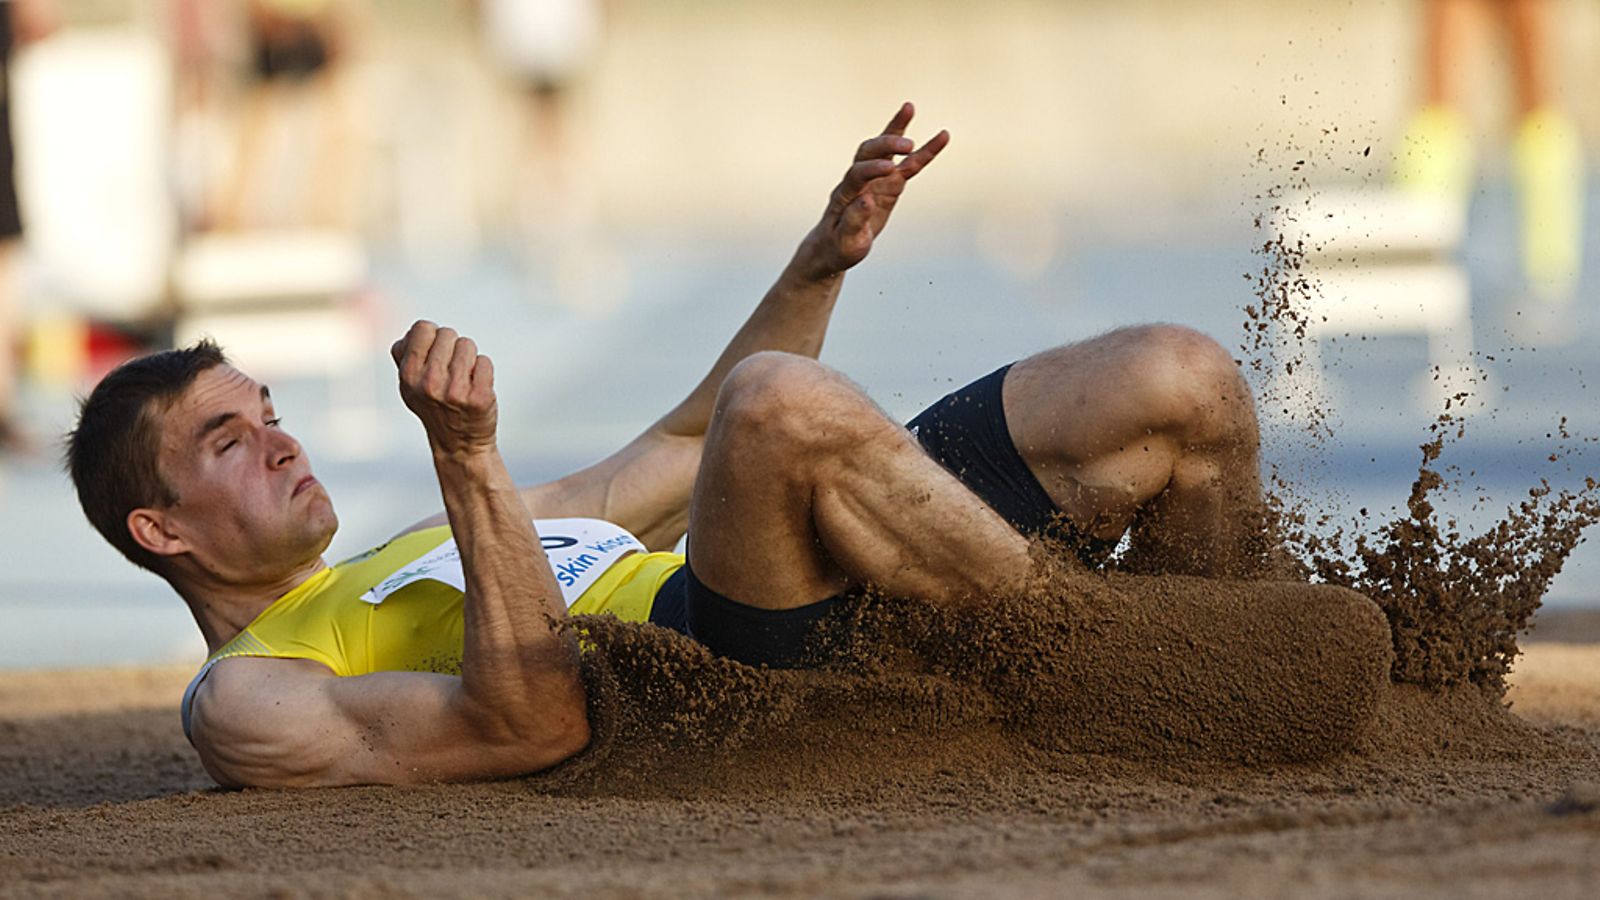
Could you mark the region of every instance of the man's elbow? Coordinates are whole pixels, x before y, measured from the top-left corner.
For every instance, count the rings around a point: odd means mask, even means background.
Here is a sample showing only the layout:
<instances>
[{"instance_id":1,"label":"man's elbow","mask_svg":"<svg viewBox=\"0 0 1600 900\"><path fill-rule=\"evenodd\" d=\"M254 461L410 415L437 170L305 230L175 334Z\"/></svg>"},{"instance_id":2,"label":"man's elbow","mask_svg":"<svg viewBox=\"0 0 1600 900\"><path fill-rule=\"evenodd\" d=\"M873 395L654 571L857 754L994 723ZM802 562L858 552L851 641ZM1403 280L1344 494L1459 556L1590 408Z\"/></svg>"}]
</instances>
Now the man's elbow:
<instances>
[{"instance_id":1,"label":"man's elbow","mask_svg":"<svg viewBox=\"0 0 1600 900\"><path fill-rule=\"evenodd\" d=\"M554 700L544 708L536 735L528 735L542 745L546 760L540 769L555 765L585 751L591 740L592 734L588 711L587 693L580 682L561 692L559 701Z\"/></svg>"},{"instance_id":2,"label":"man's elbow","mask_svg":"<svg viewBox=\"0 0 1600 900\"><path fill-rule=\"evenodd\" d=\"M486 773L492 777L518 776L536 773L556 766L582 753L590 743L591 731L587 716L579 715L553 722L548 720L535 729L519 729L501 732L494 741L499 747L498 757L502 761L493 767L494 771Z\"/></svg>"},{"instance_id":3,"label":"man's elbow","mask_svg":"<svg viewBox=\"0 0 1600 900\"><path fill-rule=\"evenodd\" d=\"M592 738L592 733L587 714L580 713L562 728L551 744L553 759L547 764L552 766L578 755L588 748Z\"/></svg>"},{"instance_id":4,"label":"man's elbow","mask_svg":"<svg viewBox=\"0 0 1600 900\"><path fill-rule=\"evenodd\" d=\"M495 766L495 775L527 774L552 767L584 751L590 743L592 735L584 694L580 691L558 703L546 703L524 715L510 715L502 708L476 706L471 716L480 746L495 748L495 755L502 761Z\"/></svg>"},{"instance_id":5,"label":"man's elbow","mask_svg":"<svg viewBox=\"0 0 1600 900\"><path fill-rule=\"evenodd\" d=\"M537 721L517 727L511 739L517 746L515 753L521 757L519 768L522 773L537 772L557 765L583 752L591 743L592 733L584 696L580 694L556 708L547 707Z\"/></svg>"}]
</instances>

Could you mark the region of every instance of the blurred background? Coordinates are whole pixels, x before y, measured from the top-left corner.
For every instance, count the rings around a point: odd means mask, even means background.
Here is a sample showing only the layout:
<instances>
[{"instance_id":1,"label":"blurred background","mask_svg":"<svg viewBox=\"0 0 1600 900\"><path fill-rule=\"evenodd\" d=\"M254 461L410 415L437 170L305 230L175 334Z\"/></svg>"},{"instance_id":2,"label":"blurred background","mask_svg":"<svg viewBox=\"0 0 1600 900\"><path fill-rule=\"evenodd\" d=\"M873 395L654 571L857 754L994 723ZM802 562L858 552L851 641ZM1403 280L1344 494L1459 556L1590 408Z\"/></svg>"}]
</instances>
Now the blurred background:
<instances>
[{"instance_id":1,"label":"blurred background","mask_svg":"<svg viewBox=\"0 0 1600 900\"><path fill-rule=\"evenodd\" d=\"M521 480L553 478L619 447L689 390L786 261L860 141L877 132L903 98L918 103L913 138L950 128L953 145L913 186L871 260L850 275L825 355L900 418L1006 360L1125 324L1158 319L1197 326L1257 360L1268 462L1279 467L1296 498L1340 524L1403 504L1427 430L1456 388L1467 388L1466 431L1442 460L1460 468L1452 513L1480 528L1542 478L1569 485L1599 471L1600 406L1587 382L1600 366L1594 178L1600 106L1582 86L1600 84L1600 4L1563 0L1054 0L813 0L0 0L8 30L4 107L15 200L0 192L0 668L201 660L205 651L183 605L161 582L123 562L85 523L59 464L59 439L94 380L127 356L212 334L245 370L270 383L286 425L308 448L344 522L329 559L359 552L440 506L421 430L395 397L387 344L424 316L471 334L498 363L504 451ZM1554 608L1600 607L1600 556L1582 546L1551 589ZM1266 300L1298 309L1309 331L1246 333L1247 308Z\"/></svg>"}]
</instances>

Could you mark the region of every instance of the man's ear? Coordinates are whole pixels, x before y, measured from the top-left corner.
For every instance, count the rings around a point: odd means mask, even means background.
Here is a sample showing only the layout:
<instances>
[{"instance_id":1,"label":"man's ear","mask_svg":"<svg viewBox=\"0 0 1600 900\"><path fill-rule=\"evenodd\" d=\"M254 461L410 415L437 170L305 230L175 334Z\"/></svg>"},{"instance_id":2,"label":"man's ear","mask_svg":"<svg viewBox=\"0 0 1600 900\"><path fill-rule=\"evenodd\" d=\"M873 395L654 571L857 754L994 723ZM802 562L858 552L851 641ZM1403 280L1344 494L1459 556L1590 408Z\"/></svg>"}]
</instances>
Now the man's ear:
<instances>
[{"instance_id":1,"label":"man's ear","mask_svg":"<svg viewBox=\"0 0 1600 900\"><path fill-rule=\"evenodd\" d=\"M184 539L170 529L165 513L161 510L146 508L139 508L130 512L126 520L128 528L135 542L148 551L158 556L173 556L186 552L190 549Z\"/></svg>"}]
</instances>

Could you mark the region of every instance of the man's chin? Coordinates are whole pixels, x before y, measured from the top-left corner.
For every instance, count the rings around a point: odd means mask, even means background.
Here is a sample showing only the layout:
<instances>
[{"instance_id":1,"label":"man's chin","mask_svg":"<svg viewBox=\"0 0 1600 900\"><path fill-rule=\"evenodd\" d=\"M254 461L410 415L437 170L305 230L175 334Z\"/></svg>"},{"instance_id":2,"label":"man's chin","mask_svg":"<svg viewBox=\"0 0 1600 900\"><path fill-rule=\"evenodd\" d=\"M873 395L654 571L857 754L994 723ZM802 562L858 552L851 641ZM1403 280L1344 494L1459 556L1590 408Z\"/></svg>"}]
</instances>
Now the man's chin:
<instances>
[{"instance_id":1,"label":"man's chin","mask_svg":"<svg viewBox=\"0 0 1600 900\"><path fill-rule=\"evenodd\" d=\"M332 507L330 502L318 508L314 507L308 518L306 533L306 544L314 549L313 555L319 558L326 551L337 531L339 523L337 516Z\"/></svg>"},{"instance_id":2,"label":"man's chin","mask_svg":"<svg viewBox=\"0 0 1600 900\"><path fill-rule=\"evenodd\" d=\"M339 524L338 518L330 506L327 512L325 522L321 530L319 554L326 551L337 531Z\"/></svg>"}]
</instances>

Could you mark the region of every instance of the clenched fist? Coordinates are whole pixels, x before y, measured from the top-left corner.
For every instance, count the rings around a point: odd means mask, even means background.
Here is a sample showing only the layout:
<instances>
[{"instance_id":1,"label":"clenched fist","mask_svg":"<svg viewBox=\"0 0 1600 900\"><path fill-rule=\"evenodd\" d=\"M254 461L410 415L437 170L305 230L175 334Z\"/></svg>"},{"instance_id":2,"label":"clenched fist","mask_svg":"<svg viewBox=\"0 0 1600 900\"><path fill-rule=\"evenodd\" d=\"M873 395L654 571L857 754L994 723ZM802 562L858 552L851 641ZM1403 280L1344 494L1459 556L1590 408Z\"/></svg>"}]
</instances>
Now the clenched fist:
<instances>
[{"instance_id":1,"label":"clenched fist","mask_svg":"<svg viewBox=\"0 0 1600 900\"><path fill-rule=\"evenodd\" d=\"M493 382L493 366L489 357L478 353L475 343L452 330L424 320L416 322L390 349L399 371L399 390L405 405L422 421L435 452L454 455L493 449L496 443L497 405Z\"/></svg>"}]
</instances>

